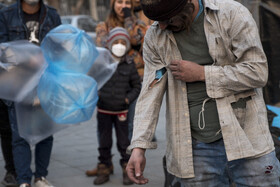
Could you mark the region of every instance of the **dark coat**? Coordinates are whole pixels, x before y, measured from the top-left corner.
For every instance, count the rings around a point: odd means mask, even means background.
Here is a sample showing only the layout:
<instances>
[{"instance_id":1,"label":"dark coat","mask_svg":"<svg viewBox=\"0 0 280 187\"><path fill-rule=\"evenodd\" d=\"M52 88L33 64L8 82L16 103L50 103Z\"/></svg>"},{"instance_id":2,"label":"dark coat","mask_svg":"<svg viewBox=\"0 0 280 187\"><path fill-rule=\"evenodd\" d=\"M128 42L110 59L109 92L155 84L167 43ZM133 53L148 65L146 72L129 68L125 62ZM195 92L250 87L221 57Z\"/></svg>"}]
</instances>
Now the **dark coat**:
<instances>
[{"instance_id":1,"label":"dark coat","mask_svg":"<svg viewBox=\"0 0 280 187\"><path fill-rule=\"evenodd\" d=\"M100 89L99 93L98 108L109 111L118 111L127 110L129 106L129 105L125 103L125 98L129 98L128 99L130 103L135 100L138 96L140 92L141 88L141 83L140 76L139 76L134 62L129 63L123 60L119 64L116 71L107 83Z\"/></svg>"},{"instance_id":2,"label":"dark coat","mask_svg":"<svg viewBox=\"0 0 280 187\"><path fill-rule=\"evenodd\" d=\"M1 9L6 7L7 6L1 3L0 4L0 11Z\"/></svg>"}]
</instances>

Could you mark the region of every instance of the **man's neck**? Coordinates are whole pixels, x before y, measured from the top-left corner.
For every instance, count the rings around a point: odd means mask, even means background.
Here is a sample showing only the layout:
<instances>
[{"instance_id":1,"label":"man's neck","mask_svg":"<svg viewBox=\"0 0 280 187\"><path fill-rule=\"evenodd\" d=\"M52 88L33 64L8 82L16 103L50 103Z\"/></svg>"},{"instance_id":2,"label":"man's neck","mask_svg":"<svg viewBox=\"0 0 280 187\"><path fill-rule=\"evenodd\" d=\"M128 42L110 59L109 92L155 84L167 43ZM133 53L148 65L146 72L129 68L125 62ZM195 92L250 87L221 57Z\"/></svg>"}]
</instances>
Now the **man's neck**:
<instances>
[{"instance_id":1,"label":"man's neck","mask_svg":"<svg viewBox=\"0 0 280 187\"><path fill-rule=\"evenodd\" d=\"M193 3L195 8L194 9L194 10L192 17L193 22L194 20L197 15L199 11L199 0L192 0L192 4Z\"/></svg>"},{"instance_id":2,"label":"man's neck","mask_svg":"<svg viewBox=\"0 0 280 187\"><path fill-rule=\"evenodd\" d=\"M34 14L39 11L40 7L40 2L37 4L33 6L32 6L28 4L23 1L22 2L22 8L25 13L30 14Z\"/></svg>"}]
</instances>

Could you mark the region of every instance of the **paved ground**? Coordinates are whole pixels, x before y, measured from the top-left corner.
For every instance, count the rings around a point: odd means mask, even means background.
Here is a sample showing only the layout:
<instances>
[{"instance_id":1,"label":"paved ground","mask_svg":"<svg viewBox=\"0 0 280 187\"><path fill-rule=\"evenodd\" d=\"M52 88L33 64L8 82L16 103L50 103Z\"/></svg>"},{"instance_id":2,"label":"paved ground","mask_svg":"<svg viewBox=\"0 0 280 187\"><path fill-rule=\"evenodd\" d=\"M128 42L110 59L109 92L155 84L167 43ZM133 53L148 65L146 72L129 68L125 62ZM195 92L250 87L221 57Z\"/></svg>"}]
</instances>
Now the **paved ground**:
<instances>
[{"instance_id":1,"label":"paved ground","mask_svg":"<svg viewBox=\"0 0 280 187\"><path fill-rule=\"evenodd\" d=\"M93 178L86 177L84 173L87 169L91 169L97 165L97 158L98 154L97 150L96 125L96 121L95 117L93 119L83 124L70 127L59 132L54 135L54 145L49 168L49 174L47 178L51 181L51 183L57 187L89 187L93 186ZM154 150L150 150L146 152L147 162L146 170L144 175L148 177L150 181L146 186L149 187L162 187L164 182L162 163L162 159L165 149L165 105L163 105L160 115L159 123L156 134L158 145L158 149ZM114 154L113 161L115 168L114 173L110 178L111 181L101 186L108 187L118 187L122 186L122 172L119 163L119 159L120 157L115 144L113 145L112 154ZM0 157L0 179L2 180L5 174L3 157L1 152ZM3 187L1 183L0 187ZM136 184L131 186L137 186Z\"/></svg>"}]
</instances>

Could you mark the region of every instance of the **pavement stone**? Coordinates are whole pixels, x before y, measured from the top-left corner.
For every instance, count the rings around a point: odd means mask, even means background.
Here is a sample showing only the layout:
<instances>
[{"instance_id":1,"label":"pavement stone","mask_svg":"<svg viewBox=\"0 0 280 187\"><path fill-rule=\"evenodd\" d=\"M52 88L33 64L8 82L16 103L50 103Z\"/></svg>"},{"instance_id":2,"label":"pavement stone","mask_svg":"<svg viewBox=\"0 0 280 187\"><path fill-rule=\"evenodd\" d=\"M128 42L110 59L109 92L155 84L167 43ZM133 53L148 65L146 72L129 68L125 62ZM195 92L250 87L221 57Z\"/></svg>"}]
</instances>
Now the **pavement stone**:
<instances>
[{"instance_id":1,"label":"pavement stone","mask_svg":"<svg viewBox=\"0 0 280 187\"><path fill-rule=\"evenodd\" d=\"M94 114L92 119L79 125L69 126L69 127L58 132L54 136L54 141L51 159L49 169L49 174L47 178L55 187L92 187L94 177L86 177L85 172L86 170L94 168L98 162L97 158L98 154L97 148L98 148L96 132L97 123L95 118L96 114ZM147 150L146 155L147 161L144 176L149 177L149 183L145 187L162 187L164 183L164 175L162 167L162 160L165 150L165 102L161 109L156 135L158 146L157 150ZM119 154L116 147L116 140L114 136L114 142L112 150L114 167L114 174L110 176L110 181L101 187L122 187L122 170L119 164L120 155ZM1 152L0 157L0 180L2 180L5 174L4 161ZM34 171L34 162L31 167ZM130 185L134 187L138 185ZM0 184L0 187L4 186Z\"/></svg>"}]
</instances>

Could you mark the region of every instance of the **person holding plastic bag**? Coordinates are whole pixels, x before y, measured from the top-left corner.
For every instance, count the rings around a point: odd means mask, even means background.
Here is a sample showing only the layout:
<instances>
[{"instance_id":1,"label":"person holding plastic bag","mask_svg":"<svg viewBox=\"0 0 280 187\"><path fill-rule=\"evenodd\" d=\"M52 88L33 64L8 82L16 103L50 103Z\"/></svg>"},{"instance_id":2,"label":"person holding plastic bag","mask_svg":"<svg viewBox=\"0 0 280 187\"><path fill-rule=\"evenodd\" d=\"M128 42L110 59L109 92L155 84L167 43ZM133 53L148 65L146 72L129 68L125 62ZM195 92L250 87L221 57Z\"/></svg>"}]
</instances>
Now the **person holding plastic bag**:
<instances>
[{"instance_id":1,"label":"person holding plastic bag","mask_svg":"<svg viewBox=\"0 0 280 187\"><path fill-rule=\"evenodd\" d=\"M61 24L60 18L55 9L52 8L45 5L42 0L18 0L16 3L0 12L0 43L5 42L26 39L35 44L40 45L40 43L48 32L53 28ZM12 131L12 141L14 161L17 177L17 181L20 187L24 187L31 186L31 181L33 174L30 168L31 162L31 152L29 144L24 139L19 136L15 108L13 103L7 101L8 105L10 123ZM52 186L45 178L48 173L47 169L49 164L53 141L53 137L51 136L36 144L35 150L35 164L36 170L34 174L35 178L34 182L36 187L48 187ZM38 102L34 103L38 105Z\"/></svg>"},{"instance_id":2,"label":"person holding plastic bag","mask_svg":"<svg viewBox=\"0 0 280 187\"><path fill-rule=\"evenodd\" d=\"M7 107L1 99L0 100L0 128L1 146L2 152L5 163L5 165L6 173L4 178L1 182L2 184L6 186L8 185L12 186L16 186L17 185L16 178L16 174L13 160L12 147L11 141L12 141L11 129L10 126ZM0 10L6 7L4 4L0 3Z\"/></svg>"},{"instance_id":3,"label":"person holding plastic bag","mask_svg":"<svg viewBox=\"0 0 280 187\"><path fill-rule=\"evenodd\" d=\"M141 82L134 63L127 60L127 53L130 48L130 40L129 35L125 29L120 27L116 27L110 31L108 41L108 47L119 64L116 71L110 79L99 91L98 109L97 115L99 138L99 158L98 156L99 161L97 175L94 181L95 185L103 184L109 180L109 176L112 171L111 146L112 148L112 134L113 124L116 131L117 141L117 148L121 155L120 163L123 170L123 184L128 185L133 183L128 178L125 170L129 156L125 151L129 144L128 135L128 124L127 115L129 103L133 102L139 95L141 87Z\"/></svg>"}]
</instances>

